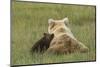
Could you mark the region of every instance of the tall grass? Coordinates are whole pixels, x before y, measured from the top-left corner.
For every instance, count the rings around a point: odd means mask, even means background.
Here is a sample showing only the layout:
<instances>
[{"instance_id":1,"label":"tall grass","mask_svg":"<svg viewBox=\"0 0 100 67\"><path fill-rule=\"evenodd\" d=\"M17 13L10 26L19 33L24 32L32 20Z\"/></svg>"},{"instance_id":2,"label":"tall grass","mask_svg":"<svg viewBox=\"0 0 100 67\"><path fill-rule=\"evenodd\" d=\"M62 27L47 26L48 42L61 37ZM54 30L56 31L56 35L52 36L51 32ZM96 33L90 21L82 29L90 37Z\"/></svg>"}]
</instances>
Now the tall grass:
<instances>
[{"instance_id":1,"label":"tall grass","mask_svg":"<svg viewBox=\"0 0 100 67\"><path fill-rule=\"evenodd\" d=\"M52 63L67 62L84 61L89 61L96 60L95 57L95 38L95 7L93 6L83 6L71 5L53 4L34 3L26 2L17 2L13 1L12 4L12 23L11 21L12 31L11 30L12 37L11 42L12 48L11 46L12 52L12 57L11 61L12 65L16 65L33 64ZM68 17L70 22L70 27L72 31L76 38L85 44L90 49L88 53L76 53L65 55L42 55L37 53L33 55L30 54L30 49L36 41L42 37L44 32L47 32L48 24L48 20L49 18L60 19L65 18L63 17Z\"/></svg>"}]
</instances>

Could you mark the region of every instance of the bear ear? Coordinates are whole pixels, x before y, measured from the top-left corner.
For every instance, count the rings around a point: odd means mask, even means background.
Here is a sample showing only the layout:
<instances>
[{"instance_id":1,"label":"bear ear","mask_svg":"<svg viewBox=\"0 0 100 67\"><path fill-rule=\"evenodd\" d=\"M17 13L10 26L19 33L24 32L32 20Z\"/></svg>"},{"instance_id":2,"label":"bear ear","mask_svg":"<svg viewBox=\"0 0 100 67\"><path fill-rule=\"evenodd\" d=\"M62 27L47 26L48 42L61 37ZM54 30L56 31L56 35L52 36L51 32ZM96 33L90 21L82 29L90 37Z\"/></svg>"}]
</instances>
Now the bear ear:
<instances>
[{"instance_id":1,"label":"bear ear","mask_svg":"<svg viewBox=\"0 0 100 67\"><path fill-rule=\"evenodd\" d=\"M48 33L44 33L44 36L48 35L46 34Z\"/></svg>"},{"instance_id":2,"label":"bear ear","mask_svg":"<svg viewBox=\"0 0 100 67\"><path fill-rule=\"evenodd\" d=\"M66 25L70 24L69 23L69 19L67 17L63 19L63 21L65 24Z\"/></svg>"},{"instance_id":3,"label":"bear ear","mask_svg":"<svg viewBox=\"0 0 100 67\"><path fill-rule=\"evenodd\" d=\"M52 32L51 36L54 37L54 34Z\"/></svg>"},{"instance_id":4,"label":"bear ear","mask_svg":"<svg viewBox=\"0 0 100 67\"><path fill-rule=\"evenodd\" d=\"M62 20L65 22L69 22L68 17L66 17Z\"/></svg>"},{"instance_id":5,"label":"bear ear","mask_svg":"<svg viewBox=\"0 0 100 67\"><path fill-rule=\"evenodd\" d=\"M53 19L49 19L48 22L49 24L55 21Z\"/></svg>"}]
</instances>

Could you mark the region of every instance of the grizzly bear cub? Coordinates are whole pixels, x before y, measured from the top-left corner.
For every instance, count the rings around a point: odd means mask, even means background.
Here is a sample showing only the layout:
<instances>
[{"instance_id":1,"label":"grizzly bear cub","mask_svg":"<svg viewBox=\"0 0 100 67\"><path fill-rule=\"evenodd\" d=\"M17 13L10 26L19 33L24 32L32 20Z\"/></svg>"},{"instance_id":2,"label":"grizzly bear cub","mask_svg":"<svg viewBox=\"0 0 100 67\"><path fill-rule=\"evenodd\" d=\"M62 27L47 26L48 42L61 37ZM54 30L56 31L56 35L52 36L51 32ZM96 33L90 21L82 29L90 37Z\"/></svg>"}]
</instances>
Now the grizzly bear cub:
<instances>
[{"instance_id":1,"label":"grizzly bear cub","mask_svg":"<svg viewBox=\"0 0 100 67\"><path fill-rule=\"evenodd\" d=\"M31 49L32 52L37 52L42 53L48 49L51 41L53 39L54 35L55 34L44 33L44 36L39 40L35 43Z\"/></svg>"}]
</instances>

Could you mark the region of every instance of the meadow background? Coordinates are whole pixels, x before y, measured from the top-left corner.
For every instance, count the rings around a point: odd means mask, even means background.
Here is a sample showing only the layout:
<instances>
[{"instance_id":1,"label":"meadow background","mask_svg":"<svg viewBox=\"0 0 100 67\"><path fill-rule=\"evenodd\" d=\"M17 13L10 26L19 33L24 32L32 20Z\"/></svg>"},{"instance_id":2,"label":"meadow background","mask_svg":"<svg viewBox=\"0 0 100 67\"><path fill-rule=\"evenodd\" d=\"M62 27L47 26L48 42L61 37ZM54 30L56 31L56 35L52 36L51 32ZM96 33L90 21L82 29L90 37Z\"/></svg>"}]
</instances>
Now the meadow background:
<instances>
[{"instance_id":1,"label":"meadow background","mask_svg":"<svg viewBox=\"0 0 100 67\"><path fill-rule=\"evenodd\" d=\"M13 1L12 4L11 11L12 9L11 16L12 20L11 25L11 65L18 65L35 64L53 63L70 62L87 61L95 61L96 59L96 54L95 49L96 51L95 34L95 23L96 25L95 18L95 6L88 6L74 5L56 4L39 3L25 2L19 2ZM30 49L36 41L40 39L43 35L44 32L47 32L48 24L48 20L49 18L60 19L65 18L63 17L68 17L69 19L70 27L72 31L76 38L82 42L89 48L89 52L87 53L74 53L66 55L44 55L37 53L36 53L32 55L30 53Z\"/></svg>"}]
</instances>

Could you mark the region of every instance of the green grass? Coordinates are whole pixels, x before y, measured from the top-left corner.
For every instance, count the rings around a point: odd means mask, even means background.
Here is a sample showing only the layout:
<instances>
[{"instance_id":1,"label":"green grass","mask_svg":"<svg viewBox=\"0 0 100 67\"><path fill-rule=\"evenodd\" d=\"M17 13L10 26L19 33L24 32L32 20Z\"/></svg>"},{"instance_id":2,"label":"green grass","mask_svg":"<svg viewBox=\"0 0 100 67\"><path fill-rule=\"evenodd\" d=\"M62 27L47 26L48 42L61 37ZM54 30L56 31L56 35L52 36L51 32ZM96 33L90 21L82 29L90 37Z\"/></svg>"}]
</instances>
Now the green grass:
<instances>
[{"instance_id":1,"label":"green grass","mask_svg":"<svg viewBox=\"0 0 100 67\"><path fill-rule=\"evenodd\" d=\"M96 57L95 54L95 35L95 7L93 6L83 6L71 5L53 4L34 3L26 2L12 2L12 29L11 33L12 39L11 41L12 57L11 61L12 65L17 65L34 64L51 63L66 62L83 61L89 61L96 60L95 57ZM74 53L66 55L42 55L37 53L32 55L30 53L30 49L36 41L42 37L44 32L47 32L48 24L48 20L49 18L60 19L65 18L63 17L68 17L70 22L70 26L72 31L76 38L85 44L90 49L88 53Z\"/></svg>"}]
</instances>

